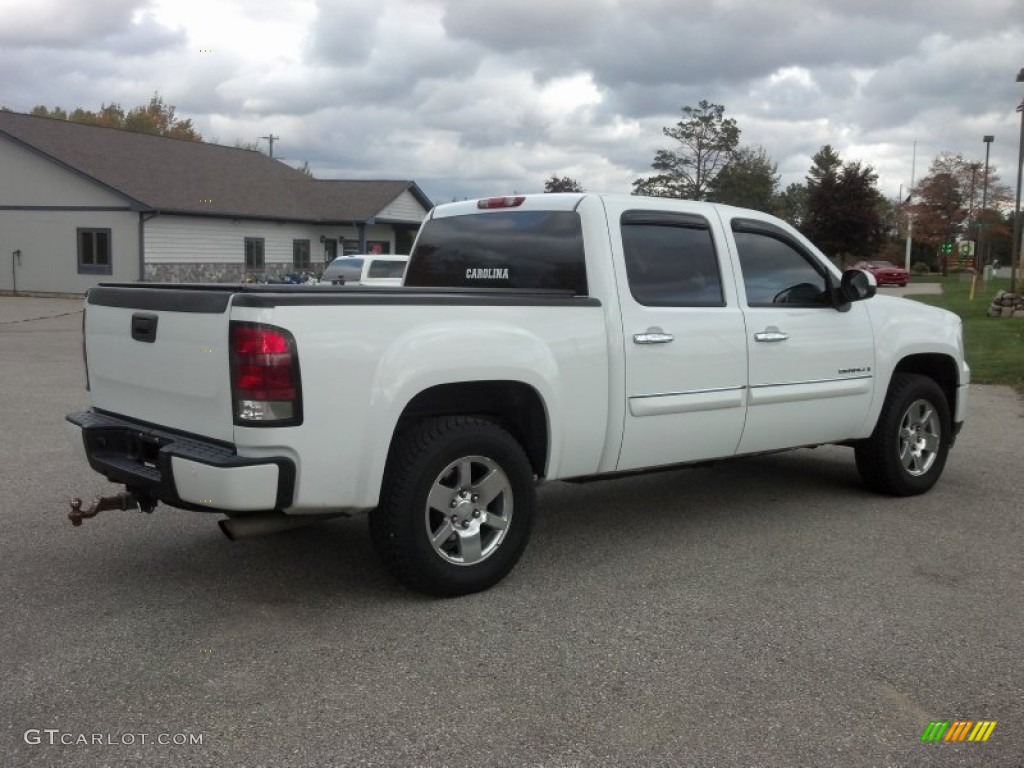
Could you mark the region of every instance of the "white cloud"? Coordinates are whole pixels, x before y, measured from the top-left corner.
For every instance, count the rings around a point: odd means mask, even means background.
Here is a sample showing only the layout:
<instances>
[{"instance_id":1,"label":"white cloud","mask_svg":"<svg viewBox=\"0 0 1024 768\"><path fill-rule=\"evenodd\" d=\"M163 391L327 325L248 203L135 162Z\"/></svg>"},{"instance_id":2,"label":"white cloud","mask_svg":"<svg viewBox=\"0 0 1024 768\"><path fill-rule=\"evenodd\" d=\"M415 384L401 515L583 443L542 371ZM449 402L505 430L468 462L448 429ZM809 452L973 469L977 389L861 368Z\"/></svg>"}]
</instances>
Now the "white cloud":
<instances>
[{"instance_id":1,"label":"white cloud","mask_svg":"<svg viewBox=\"0 0 1024 768\"><path fill-rule=\"evenodd\" d=\"M157 90L208 137L229 144L273 133L281 138L274 152L296 163L308 160L318 176L413 178L436 198L538 189L551 173L575 177L589 190L627 191L631 180L647 173L656 148L671 146L660 129L679 120L679 107L705 99L722 104L739 123L744 143L762 145L777 162L785 183L802 180L814 151L829 142L845 157L874 164L887 195L909 182L913 141L918 141L918 177L939 150L982 156L982 134L996 134L992 162L1012 176L1019 117L1013 110L1024 90L1012 81L1023 62L1020 45L1024 24L1018 0L988 0L983 7L951 0L833 0L826 5L814 0L703 0L680 5L677 0L518 0L506 3L471 0L155 0L0 0L1 104L26 111L38 103L96 108L103 102L144 103Z\"/></svg>"}]
</instances>

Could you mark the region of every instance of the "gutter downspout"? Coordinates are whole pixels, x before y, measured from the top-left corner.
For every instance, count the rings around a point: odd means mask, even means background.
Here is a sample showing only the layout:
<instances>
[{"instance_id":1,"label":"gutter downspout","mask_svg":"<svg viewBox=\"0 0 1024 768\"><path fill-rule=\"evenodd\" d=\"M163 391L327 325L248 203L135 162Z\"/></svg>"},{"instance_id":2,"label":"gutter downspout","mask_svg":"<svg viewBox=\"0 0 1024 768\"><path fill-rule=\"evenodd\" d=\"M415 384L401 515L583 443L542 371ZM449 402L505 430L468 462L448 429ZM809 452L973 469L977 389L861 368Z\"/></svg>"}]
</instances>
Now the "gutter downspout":
<instances>
[{"instance_id":1,"label":"gutter downspout","mask_svg":"<svg viewBox=\"0 0 1024 768\"><path fill-rule=\"evenodd\" d=\"M159 215L159 211L154 211L150 212L140 211L139 216L138 245L138 267L139 273L138 282L145 282L145 246L144 227L145 223Z\"/></svg>"}]
</instances>

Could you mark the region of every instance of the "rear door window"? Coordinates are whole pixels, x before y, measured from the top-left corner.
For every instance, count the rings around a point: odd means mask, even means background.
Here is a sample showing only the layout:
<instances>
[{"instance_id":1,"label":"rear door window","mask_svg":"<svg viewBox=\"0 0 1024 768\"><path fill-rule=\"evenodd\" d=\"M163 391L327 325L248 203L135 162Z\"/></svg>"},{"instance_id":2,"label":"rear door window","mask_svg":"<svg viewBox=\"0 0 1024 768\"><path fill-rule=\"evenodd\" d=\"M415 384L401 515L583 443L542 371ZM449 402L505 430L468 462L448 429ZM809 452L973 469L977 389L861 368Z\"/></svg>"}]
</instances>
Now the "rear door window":
<instances>
[{"instance_id":1,"label":"rear door window","mask_svg":"<svg viewBox=\"0 0 1024 768\"><path fill-rule=\"evenodd\" d=\"M657 212L629 211L620 218L624 257L631 294L638 303L645 306L675 306L718 307L725 306L722 284L714 243L707 220L698 215Z\"/></svg>"},{"instance_id":2,"label":"rear door window","mask_svg":"<svg viewBox=\"0 0 1024 768\"><path fill-rule=\"evenodd\" d=\"M427 220L419 234L405 277L405 285L416 287L463 287L535 289L569 289L580 295L588 294L581 223L578 213L571 211L495 211Z\"/></svg>"}]
</instances>

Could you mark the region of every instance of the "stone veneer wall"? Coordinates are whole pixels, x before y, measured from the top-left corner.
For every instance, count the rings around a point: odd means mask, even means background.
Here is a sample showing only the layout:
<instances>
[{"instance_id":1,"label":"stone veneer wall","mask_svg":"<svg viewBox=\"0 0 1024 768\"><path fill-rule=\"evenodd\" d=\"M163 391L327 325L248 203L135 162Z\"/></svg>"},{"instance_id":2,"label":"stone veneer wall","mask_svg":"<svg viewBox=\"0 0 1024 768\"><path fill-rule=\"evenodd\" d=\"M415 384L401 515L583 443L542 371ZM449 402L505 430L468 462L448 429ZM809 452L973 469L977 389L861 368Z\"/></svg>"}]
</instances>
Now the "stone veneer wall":
<instances>
[{"instance_id":1,"label":"stone veneer wall","mask_svg":"<svg viewBox=\"0 0 1024 768\"><path fill-rule=\"evenodd\" d=\"M175 264L146 264L146 282L193 283L241 283L247 274L244 265L235 263L230 264L204 263L179 263ZM262 271L248 273L257 276L277 277L295 270L291 262L283 263L268 263Z\"/></svg>"}]
</instances>

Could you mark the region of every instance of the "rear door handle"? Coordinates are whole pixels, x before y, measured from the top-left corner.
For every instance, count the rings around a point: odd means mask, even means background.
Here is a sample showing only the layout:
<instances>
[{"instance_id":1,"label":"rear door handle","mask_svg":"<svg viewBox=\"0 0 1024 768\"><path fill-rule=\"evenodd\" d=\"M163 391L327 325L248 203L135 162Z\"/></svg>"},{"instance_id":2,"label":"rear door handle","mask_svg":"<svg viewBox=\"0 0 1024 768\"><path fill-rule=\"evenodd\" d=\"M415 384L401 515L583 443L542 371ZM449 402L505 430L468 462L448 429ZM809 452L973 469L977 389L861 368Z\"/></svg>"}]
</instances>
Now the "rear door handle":
<instances>
[{"instance_id":1,"label":"rear door handle","mask_svg":"<svg viewBox=\"0 0 1024 768\"><path fill-rule=\"evenodd\" d=\"M790 336L786 333L782 332L775 326L769 326L764 331L753 334L756 342L779 342L787 340Z\"/></svg>"},{"instance_id":2,"label":"rear door handle","mask_svg":"<svg viewBox=\"0 0 1024 768\"><path fill-rule=\"evenodd\" d=\"M653 327L648 329L644 333L634 334L633 339L634 343L639 344L658 344L669 343L675 340L673 334L665 333L660 327Z\"/></svg>"}]
</instances>

